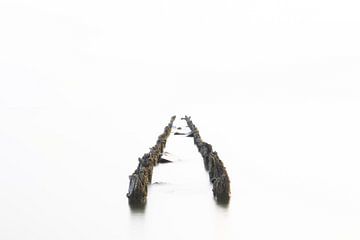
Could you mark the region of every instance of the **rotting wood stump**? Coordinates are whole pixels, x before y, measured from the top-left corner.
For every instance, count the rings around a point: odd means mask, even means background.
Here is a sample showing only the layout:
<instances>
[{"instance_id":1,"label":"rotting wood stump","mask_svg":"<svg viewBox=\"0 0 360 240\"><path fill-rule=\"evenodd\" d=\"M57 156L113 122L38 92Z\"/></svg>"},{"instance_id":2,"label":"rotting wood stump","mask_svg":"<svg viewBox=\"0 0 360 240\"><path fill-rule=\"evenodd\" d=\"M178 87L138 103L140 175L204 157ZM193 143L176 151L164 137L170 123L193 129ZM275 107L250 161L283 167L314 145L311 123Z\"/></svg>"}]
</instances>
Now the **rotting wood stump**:
<instances>
[{"instance_id":1,"label":"rotting wood stump","mask_svg":"<svg viewBox=\"0 0 360 240\"><path fill-rule=\"evenodd\" d=\"M172 161L162 158L163 151L166 145L167 138L169 137L176 116L172 116L169 124L164 128L164 132L159 137L154 147L150 148L150 153L145 153L142 157L138 159L138 165L133 174L129 176L130 181L127 195L129 203L131 207L141 207L145 206L147 195L147 188L150 183L151 185L153 168L159 163L167 163ZM230 199L230 180L225 167L223 163L220 159L216 151L213 151L212 145L207 143L201 139L200 133L189 117L186 116L182 119L186 121L188 126L191 131L186 137L193 137L194 143L197 147L203 159L205 169L208 171L209 179L212 184L213 195L216 201L221 204L227 204ZM173 135L185 135L177 132Z\"/></svg>"},{"instance_id":2,"label":"rotting wood stump","mask_svg":"<svg viewBox=\"0 0 360 240\"><path fill-rule=\"evenodd\" d=\"M213 150L212 145L207 143L201 139L200 133L196 127L191 120L191 117L186 116L182 119L186 121L189 128L190 128L191 132L188 136L192 136L194 139L194 144L197 146L198 150L202 156L204 163L205 168L208 172L210 181L212 183L213 189L212 189L214 197L218 203L228 203L230 199L230 193L231 195L230 186L230 180L225 167L223 163L218 156L217 152Z\"/></svg>"},{"instance_id":3,"label":"rotting wood stump","mask_svg":"<svg viewBox=\"0 0 360 240\"><path fill-rule=\"evenodd\" d=\"M171 119L169 124L164 128L164 132L159 136L155 146L151 147L149 153L145 153L142 158L137 159L139 162L137 167L133 174L129 176L130 181L127 195L129 202L130 206L141 206L146 203L147 191L148 184L150 184L152 179L152 175L153 167L158 164L161 158L164 149L166 144L166 141L171 132L172 125L176 117L174 115Z\"/></svg>"}]
</instances>

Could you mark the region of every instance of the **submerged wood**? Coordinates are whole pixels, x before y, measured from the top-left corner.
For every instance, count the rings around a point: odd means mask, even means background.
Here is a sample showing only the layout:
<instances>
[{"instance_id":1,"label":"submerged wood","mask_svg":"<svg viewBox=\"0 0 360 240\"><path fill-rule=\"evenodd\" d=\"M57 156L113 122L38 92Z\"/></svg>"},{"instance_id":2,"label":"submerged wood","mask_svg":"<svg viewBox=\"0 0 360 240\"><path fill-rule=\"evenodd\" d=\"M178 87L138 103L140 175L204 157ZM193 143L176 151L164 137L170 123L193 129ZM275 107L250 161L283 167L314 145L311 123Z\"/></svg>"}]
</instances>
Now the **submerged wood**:
<instances>
[{"instance_id":1,"label":"submerged wood","mask_svg":"<svg viewBox=\"0 0 360 240\"><path fill-rule=\"evenodd\" d=\"M137 206L142 205L146 203L147 191L147 186L151 183L152 177L153 167L157 165L161 161L161 157L164 149L166 145L166 141L171 132L172 125L175 119L175 115L171 119L169 124L164 128L164 132L159 136L155 146L151 147L149 153L145 153L142 158L137 159L139 162L137 167L133 174L129 176L129 180L130 180L128 192L126 196L128 197L129 203L132 206Z\"/></svg>"},{"instance_id":2,"label":"submerged wood","mask_svg":"<svg viewBox=\"0 0 360 240\"><path fill-rule=\"evenodd\" d=\"M230 193L231 195L230 186L230 180L225 167L223 163L220 159L216 151L213 151L212 145L207 143L202 140L199 132L195 124L191 121L191 117L185 116L184 118L180 118L187 122L187 124L191 131L191 134L187 135L194 138L194 143L197 147L203 159L205 168L208 172L210 181L212 183L213 189L212 189L214 197L218 203L228 203L230 199Z\"/></svg>"},{"instance_id":3,"label":"submerged wood","mask_svg":"<svg viewBox=\"0 0 360 240\"><path fill-rule=\"evenodd\" d=\"M193 132L189 134L185 137L194 137L194 133Z\"/></svg>"},{"instance_id":4,"label":"submerged wood","mask_svg":"<svg viewBox=\"0 0 360 240\"><path fill-rule=\"evenodd\" d=\"M172 163L172 161L162 158L160 158L158 162L159 163Z\"/></svg>"},{"instance_id":5,"label":"submerged wood","mask_svg":"<svg viewBox=\"0 0 360 240\"><path fill-rule=\"evenodd\" d=\"M151 183L152 179L153 168L160 163L167 163L172 162L162 157L168 136L170 135L175 116L170 119L170 123L164 128L164 131L158 138L155 146L151 147L149 152L144 154L141 158L138 159L138 165L133 174L129 176L129 187L127 195L130 206L140 207L146 205L147 191L147 186ZM227 204L229 201L231 192L230 189L230 180L225 167L223 163L220 159L216 151L213 151L212 145L203 141L197 128L192 122L190 117L185 116L183 119L187 122L187 124L191 131L186 137L193 137L196 146L203 159L205 169L208 171L209 179L212 184L212 189L213 195L217 202L223 204ZM184 133L175 132L175 135L187 135Z\"/></svg>"},{"instance_id":6,"label":"submerged wood","mask_svg":"<svg viewBox=\"0 0 360 240\"><path fill-rule=\"evenodd\" d=\"M174 135L186 135L186 133L175 132Z\"/></svg>"}]
</instances>

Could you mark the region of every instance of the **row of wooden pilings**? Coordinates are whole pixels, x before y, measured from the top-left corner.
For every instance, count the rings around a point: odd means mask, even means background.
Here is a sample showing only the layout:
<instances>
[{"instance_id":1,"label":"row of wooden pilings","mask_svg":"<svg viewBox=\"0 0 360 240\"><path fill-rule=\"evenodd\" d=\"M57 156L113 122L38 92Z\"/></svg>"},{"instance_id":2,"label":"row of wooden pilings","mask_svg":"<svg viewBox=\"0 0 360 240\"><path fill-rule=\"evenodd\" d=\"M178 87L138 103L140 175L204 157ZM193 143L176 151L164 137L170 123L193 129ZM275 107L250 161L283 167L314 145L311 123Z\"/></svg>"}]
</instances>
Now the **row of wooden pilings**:
<instances>
[{"instance_id":1,"label":"row of wooden pilings","mask_svg":"<svg viewBox=\"0 0 360 240\"><path fill-rule=\"evenodd\" d=\"M164 149L166 145L167 138L168 138L171 132L172 126L176 116L173 116L171 119L169 124L164 128L164 132L159 136L155 146L151 147L149 152L144 154L143 157L138 159L139 162L137 167L133 174L129 176L130 181L127 195L130 205L135 206L140 206L146 203L147 192L147 188L149 184L151 184L152 177L153 167L157 165L163 153Z\"/></svg>"},{"instance_id":2,"label":"row of wooden pilings","mask_svg":"<svg viewBox=\"0 0 360 240\"><path fill-rule=\"evenodd\" d=\"M187 123L188 127L190 128L191 132L190 136L194 138L194 144L197 146L198 150L202 156L204 163L205 168L208 172L210 180L212 184L212 188L213 194L218 203L228 203L230 199L230 180L225 167L223 163L218 156L217 152L213 150L212 145L202 140L199 131L196 127L191 120L191 117L186 116L183 118Z\"/></svg>"}]
</instances>

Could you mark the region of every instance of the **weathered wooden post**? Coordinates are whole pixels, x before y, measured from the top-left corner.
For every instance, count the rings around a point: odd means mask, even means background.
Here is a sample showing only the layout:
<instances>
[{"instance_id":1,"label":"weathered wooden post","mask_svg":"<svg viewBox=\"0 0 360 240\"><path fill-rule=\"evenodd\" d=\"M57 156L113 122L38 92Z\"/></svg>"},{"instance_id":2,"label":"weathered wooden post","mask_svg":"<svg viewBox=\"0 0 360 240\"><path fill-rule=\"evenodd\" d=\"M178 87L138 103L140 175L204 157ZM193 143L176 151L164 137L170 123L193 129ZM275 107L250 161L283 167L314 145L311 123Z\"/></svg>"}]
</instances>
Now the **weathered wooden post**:
<instances>
[{"instance_id":1,"label":"weathered wooden post","mask_svg":"<svg viewBox=\"0 0 360 240\"><path fill-rule=\"evenodd\" d=\"M147 192L147 186L151 183L153 167L157 165L162 155L164 149L166 145L166 141L171 132L172 125L176 117L177 116L173 116L170 121L170 122L165 128L163 133L159 136L156 144L154 147L150 148L150 152L143 155L143 157L138 159L139 161L137 169L135 170L133 174L129 176L130 184L129 182L129 187L127 195L130 205L135 206L140 206L146 204Z\"/></svg>"}]
</instances>

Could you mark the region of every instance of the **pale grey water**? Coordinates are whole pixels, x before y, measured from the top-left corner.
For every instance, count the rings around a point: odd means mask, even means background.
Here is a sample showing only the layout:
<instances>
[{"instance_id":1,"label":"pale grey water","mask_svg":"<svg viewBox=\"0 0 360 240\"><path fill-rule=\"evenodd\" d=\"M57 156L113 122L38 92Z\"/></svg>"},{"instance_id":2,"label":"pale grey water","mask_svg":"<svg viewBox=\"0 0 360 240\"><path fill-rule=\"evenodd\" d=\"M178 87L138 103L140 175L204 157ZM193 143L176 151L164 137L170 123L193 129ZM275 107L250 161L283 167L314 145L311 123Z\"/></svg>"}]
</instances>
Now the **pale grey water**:
<instances>
[{"instance_id":1,"label":"pale grey water","mask_svg":"<svg viewBox=\"0 0 360 240\"><path fill-rule=\"evenodd\" d=\"M359 239L360 212L358 203L360 199L358 167L359 115L352 110L356 106L346 103L338 104L310 103L298 104L268 104L258 103L216 106L204 105L199 108L186 107L197 125L204 140L212 144L227 168L231 180L232 198L228 207L219 206L213 199L210 185L201 158L191 138L170 135L166 149L174 163L160 165L154 169L153 182L159 182L149 187L148 202L144 211L131 211L127 201L128 175L134 171L139 157L155 144L156 140L173 113L158 111L144 119L143 115L103 109L57 108L13 108L3 109L1 144L0 239L145 239L185 239L192 238L217 239ZM174 125L183 127L185 122L179 121L180 113Z\"/></svg>"}]
</instances>

